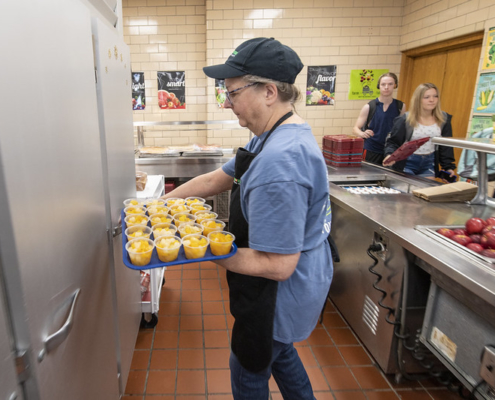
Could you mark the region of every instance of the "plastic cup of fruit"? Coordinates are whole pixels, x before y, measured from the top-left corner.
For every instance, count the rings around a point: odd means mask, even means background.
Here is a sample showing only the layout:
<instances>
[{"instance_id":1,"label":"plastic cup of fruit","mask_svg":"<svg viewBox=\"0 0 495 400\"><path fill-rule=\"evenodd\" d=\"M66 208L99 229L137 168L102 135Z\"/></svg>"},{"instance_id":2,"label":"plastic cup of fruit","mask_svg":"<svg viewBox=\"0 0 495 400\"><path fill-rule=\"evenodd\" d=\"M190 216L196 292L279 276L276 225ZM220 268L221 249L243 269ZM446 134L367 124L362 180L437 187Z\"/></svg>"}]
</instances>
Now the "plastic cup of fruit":
<instances>
[{"instance_id":1,"label":"plastic cup of fruit","mask_svg":"<svg viewBox=\"0 0 495 400\"><path fill-rule=\"evenodd\" d=\"M190 206L191 208L190 212L191 214L195 214L199 212L206 211L210 211L212 208L212 206L208 204L203 204L195 203Z\"/></svg>"},{"instance_id":2,"label":"plastic cup of fruit","mask_svg":"<svg viewBox=\"0 0 495 400\"><path fill-rule=\"evenodd\" d=\"M157 251L158 258L163 262L169 262L174 261L177 259L182 242L181 239L175 236L169 236L161 236L154 240Z\"/></svg>"},{"instance_id":3,"label":"plastic cup of fruit","mask_svg":"<svg viewBox=\"0 0 495 400\"><path fill-rule=\"evenodd\" d=\"M154 214L161 213L168 214L169 210L169 208L163 205L151 205L146 208L146 211L148 215L152 215Z\"/></svg>"},{"instance_id":4,"label":"plastic cup of fruit","mask_svg":"<svg viewBox=\"0 0 495 400\"><path fill-rule=\"evenodd\" d=\"M210 211L206 211L202 212L198 212L195 214L196 218L196 222L200 223L204 220L212 219L214 220L218 218L218 214Z\"/></svg>"},{"instance_id":5,"label":"plastic cup of fruit","mask_svg":"<svg viewBox=\"0 0 495 400\"><path fill-rule=\"evenodd\" d=\"M179 233L182 238L190 234L202 234L203 232L203 228L200 224L190 221L189 222L185 222L180 224L178 228Z\"/></svg>"},{"instance_id":6,"label":"plastic cup of fruit","mask_svg":"<svg viewBox=\"0 0 495 400\"><path fill-rule=\"evenodd\" d=\"M152 240L145 238L138 238L130 240L126 244L126 249L129 255L132 264L136 266L144 266L150 263L153 250L155 246L154 242Z\"/></svg>"},{"instance_id":7,"label":"plastic cup of fruit","mask_svg":"<svg viewBox=\"0 0 495 400\"><path fill-rule=\"evenodd\" d=\"M191 206L194 204L204 204L206 200L200 197L187 197L185 200L185 204L189 206Z\"/></svg>"},{"instance_id":8,"label":"plastic cup of fruit","mask_svg":"<svg viewBox=\"0 0 495 400\"><path fill-rule=\"evenodd\" d=\"M146 213L146 211L144 207L142 206L129 206L124 208L124 212L126 216L133 215L145 215Z\"/></svg>"},{"instance_id":9,"label":"plastic cup of fruit","mask_svg":"<svg viewBox=\"0 0 495 400\"><path fill-rule=\"evenodd\" d=\"M170 206L169 207L169 211L172 216L173 216L178 213L182 213L185 212L189 213L190 211L190 207L184 204L178 204Z\"/></svg>"},{"instance_id":10,"label":"plastic cup of fruit","mask_svg":"<svg viewBox=\"0 0 495 400\"><path fill-rule=\"evenodd\" d=\"M235 239L234 235L226 231L213 231L208 234L208 238L210 243L210 249L212 254L217 256L226 255L230 253L232 246L232 244Z\"/></svg>"},{"instance_id":11,"label":"plastic cup of fruit","mask_svg":"<svg viewBox=\"0 0 495 400\"><path fill-rule=\"evenodd\" d=\"M182 212L180 213L176 213L173 217L174 222L177 227L179 227L179 225L185 222L196 222L196 217L188 212Z\"/></svg>"},{"instance_id":12,"label":"plastic cup of fruit","mask_svg":"<svg viewBox=\"0 0 495 400\"><path fill-rule=\"evenodd\" d=\"M126 236L128 241L138 238L150 238L150 236L152 232L151 228L145 225L133 225L135 226L131 226L125 230L125 234Z\"/></svg>"},{"instance_id":13,"label":"plastic cup of fruit","mask_svg":"<svg viewBox=\"0 0 495 400\"><path fill-rule=\"evenodd\" d=\"M165 200L160 198L150 198L145 200L145 205L148 207L155 205L158 205L165 206Z\"/></svg>"},{"instance_id":14,"label":"plastic cup of fruit","mask_svg":"<svg viewBox=\"0 0 495 400\"><path fill-rule=\"evenodd\" d=\"M152 227L157 224L162 223L166 223L171 224L173 220L172 217L165 213L155 213L157 214L152 214L149 218L150 222Z\"/></svg>"},{"instance_id":15,"label":"plastic cup of fruit","mask_svg":"<svg viewBox=\"0 0 495 400\"><path fill-rule=\"evenodd\" d=\"M187 235L182 238L182 242L184 249L186 259L196 259L204 257L208 246L209 242L208 238L202 235L196 234Z\"/></svg>"},{"instance_id":16,"label":"plastic cup of fruit","mask_svg":"<svg viewBox=\"0 0 495 400\"><path fill-rule=\"evenodd\" d=\"M165 200L165 205L170 208L171 206L176 205L184 205L185 203L185 199L179 198L170 198Z\"/></svg>"},{"instance_id":17,"label":"plastic cup of fruit","mask_svg":"<svg viewBox=\"0 0 495 400\"><path fill-rule=\"evenodd\" d=\"M132 215L126 216L124 220L126 224L126 227L128 227L136 225L147 225L149 219L147 216L138 214L136 215Z\"/></svg>"},{"instance_id":18,"label":"plastic cup of fruit","mask_svg":"<svg viewBox=\"0 0 495 400\"><path fill-rule=\"evenodd\" d=\"M170 223L160 223L153 226L152 226L151 230L153 234L153 236L155 240L160 237L163 236L172 236L176 234L177 230L176 226Z\"/></svg>"},{"instance_id":19,"label":"plastic cup of fruit","mask_svg":"<svg viewBox=\"0 0 495 400\"><path fill-rule=\"evenodd\" d=\"M200 222L204 229L203 233L206 237L210 233L216 231L223 231L226 225L223 221L211 219L209 220L204 220Z\"/></svg>"},{"instance_id":20,"label":"plastic cup of fruit","mask_svg":"<svg viewBox=\"0 0 495 400\"><path fill-rule=\"evenodd\" d=\"M141 199L133 198L131 198L129 199L124 200L123 205L124 203L124 207L133 206L144 206L146 202Z\"/></svg>"}]
</instances>

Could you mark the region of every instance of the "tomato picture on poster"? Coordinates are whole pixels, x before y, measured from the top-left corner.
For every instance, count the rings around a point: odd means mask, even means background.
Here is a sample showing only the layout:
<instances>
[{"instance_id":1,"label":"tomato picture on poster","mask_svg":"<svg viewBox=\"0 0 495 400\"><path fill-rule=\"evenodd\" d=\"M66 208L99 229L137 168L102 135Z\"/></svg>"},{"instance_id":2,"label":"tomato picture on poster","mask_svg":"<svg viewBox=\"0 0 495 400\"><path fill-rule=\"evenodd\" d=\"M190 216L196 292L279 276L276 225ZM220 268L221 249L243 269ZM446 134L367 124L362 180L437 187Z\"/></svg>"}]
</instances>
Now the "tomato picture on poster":
<instances>
[{"instance_id":1,"label":"tomato picture on poster","mask_svg":"<svg viewBox=\"0 0 495 400\"><path fill-rule=\"evenodd\" d=\"M185 71L157 71L158 87L158 104L161 109L186 109L185 94Z\"/></svg>"}]
</instances>

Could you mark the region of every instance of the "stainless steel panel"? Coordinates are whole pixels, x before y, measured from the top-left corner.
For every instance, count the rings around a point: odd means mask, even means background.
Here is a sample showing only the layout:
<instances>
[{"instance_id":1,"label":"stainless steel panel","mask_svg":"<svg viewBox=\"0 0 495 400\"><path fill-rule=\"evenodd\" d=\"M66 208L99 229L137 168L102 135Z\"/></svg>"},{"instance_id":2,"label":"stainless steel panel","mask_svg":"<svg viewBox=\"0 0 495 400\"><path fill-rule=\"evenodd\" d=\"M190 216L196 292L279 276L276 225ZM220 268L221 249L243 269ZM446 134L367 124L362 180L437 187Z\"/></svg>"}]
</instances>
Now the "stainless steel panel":
<instances>
[{"instance_id":1,"label":"stainless steel panel","mask_svg":"<svg viewBox=\"0 0 495 400\"><path fill-rule=\"evenodd\" d=\"M14 325L27 322L32 349L36 355L42 350L44 338L63 324L67 311L64 300L77 289L82 290L74 312L74 325L67 339L41 361L31 364L33 376L37 377L40 398L48 400L67 398L78 400L119 398L114 333L112 329L112 310L108 245L98 124L90 15L88 9L78 0L21 1L0 5L0 47L9 60L3 63L2 72L10 78L4 82L3 88L11 98L0 110L3 132L0 138L2 167L13 226L0 226L0 238L11 236L16 244L1 254L11 261L5 268L18 270L22 280L22 296L10 299L25 305L25 314L14 315Z\"/></svg>"},{"instance_id":2,"label":"stainless steel panel","mask_svg":"<svg viewBox=\"0 0 495 400\"><path fill-rule=\"evenodd\" d=\"M233 157L224 156L222 157L200 157L194 158L190 157L158 158L136 158L135 163L138 169L145 172L149 175L163 175L167 178L191 179L192 178L205 173L213 171L223 166L226 162Z\"/></svg>"},{"instance_id":3,"label":"stainless steel panel","mask_svg":"<svg viewBox=\"0 0 495 400\"><path fill-rule=\"evenodd\" d=\"M136 197L132 111L128 101L131 97L130 74L131 62L129 48L114 29L109 28L96 18L92 20L98 81L97 86L99 118L105 190L105 200L107 212L106 219L107 228L110 234L119 226L120 213L125 199ZM117 238L110 236L113 272L112 276L114 291L114 304L116 312L114 316L118 346L117 352L120 381L120 391L123 395L130 368L141 317L139 273L124 266L122 259L122 247L120 234Z\"/></svg>"},{"instance_id":4,"label":"stainless steel panel","mask_svg":"<svg viewBox=\"0 0 495 400\"><path fill-rule=\"evenodd\" d=\"M422 330L421 339L432 350L467 387L474 387L480 380L481 356L486 345L493 345L495 334L495 321L483 318L480 314L474 312L454 297L434 283L432 283L427 309L427 313ZM491 399L494 397L484 396L479 398ZM484 394L484 390L479 390Z\"/></svg>"}]
</instances>

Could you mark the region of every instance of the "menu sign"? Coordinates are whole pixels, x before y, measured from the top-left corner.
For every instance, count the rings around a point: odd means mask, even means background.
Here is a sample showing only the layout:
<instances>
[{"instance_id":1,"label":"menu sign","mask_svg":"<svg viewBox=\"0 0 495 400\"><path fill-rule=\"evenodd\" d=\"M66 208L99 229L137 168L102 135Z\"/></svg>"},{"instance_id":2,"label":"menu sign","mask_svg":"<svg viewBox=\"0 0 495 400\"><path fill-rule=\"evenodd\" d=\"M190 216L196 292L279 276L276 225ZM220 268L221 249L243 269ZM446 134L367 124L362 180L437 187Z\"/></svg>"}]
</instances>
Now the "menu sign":
<instances>
[{"instance_id":1,"label":"menu sign","mask_svg":"<svg viewBox=\"0 0 495 400\"><path fill-rule=\"evenodd\" d=\"M145 110L145 91L144 72L132 72L132 104L133 110Z\"/></svg>"},{"instance_id":2,"label":"menu sign","mask_svg":"<svg viewBox=\"0 0 495 400\"><path fill-rule=\"evenodd\" d=\"M314 106L335 105L335 91L336 69L337 68L334 64L333 66L308 66L306 97L306 106Z\"/></svg>"},{"instance_id":3,"label":"menu sign","mask_svg":"<svg viewBox=\"0 0 495 400\"><path fill-rule=\"evenodd\" d=\"M157 71L158 87L158 104L161 109L186 109L185 94L185 71Z\"/></svg>"}]
</instances>

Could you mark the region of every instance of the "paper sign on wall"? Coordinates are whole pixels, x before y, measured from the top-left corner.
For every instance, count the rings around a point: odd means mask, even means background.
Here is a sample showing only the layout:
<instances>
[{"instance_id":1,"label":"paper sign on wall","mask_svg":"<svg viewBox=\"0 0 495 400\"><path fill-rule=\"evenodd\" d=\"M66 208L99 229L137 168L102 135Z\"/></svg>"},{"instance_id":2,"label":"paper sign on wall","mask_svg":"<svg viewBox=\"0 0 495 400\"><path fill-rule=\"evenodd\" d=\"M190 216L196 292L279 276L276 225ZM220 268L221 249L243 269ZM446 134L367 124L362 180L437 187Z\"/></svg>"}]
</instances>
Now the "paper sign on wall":
<instances>
[{"instance_id":1,"label":"paper sign on wall","mask_svg":"<svg viewBox=\"0 0 495 400\"><path fill-rule=\"evenodd\" d=\"M483 69L488 69L495 68L495 27L491 27L493 28L490 28L487 35L485 52L484 57L482 68Z\"/></svg>"},{"instance_id":2,"label":"paper sign on wall","mask_svg":"<svg viewBox=\"0 0 495 400\"><path fill-rule=\"evenodd\" d=\"M185 71L157 71L158 87L158 104L161 109L186 109L185 94Z\"/></svg>"},{"instance_id":3,"label":"paper sign on wall","mask_svg":"<svg viewBox=\"0 0 495 400\"><path fill-rule=\"evenodd\" d=\"M487 74L481 74L479 80L477 89L474 109L474 113L491 114L495 114L495 73L489 73Z\"/></svg>"},{"instance_id":4,"label":"paper sign on wall","mask_svg":"<svg viewBox=\"0 0 495 400\"><path fill-rule=\"evenodd\" d=\"M348 99L352 100L357 99L373 99L379 96L380 92L377 86L379 77L383 74L388 73L389 69L360 69L356 70L351 70L350 77Z\"/></svg>"},{"instance_id":5,"label":"paper sign on wall","mask_svg":"<svg viewBox=\"0 0 495 400\"><path fill-rule=\"evenodd\" d=\"M493 126L492 118L489 116L473 116L471 123L471 127L468 133L468 137L472 137L473 134L481 131L487 128L489 128Z\"/></svg>"},{"instance_id":6,"label":"paper sign on wall","mask_svg":"<svg viewBox=\"0 0 495 400\"><path fill-rule=\"evenodd\" d=\"M132 104L133 110L145 110L145 89L144 72L132 72Z\"/></svg>"},{"instance_id":7,"label":"paper sign on wall","mask_svg":"<svg viewBox=\"0 0 495 400\"><path fill-rule=\"evenodd\" d=\"M225 81L223 80L215 79L215 94L217 103L220 108L223 108L226 100L226 92Z\"/></svg>"},{"instance_id":8,"label":"paper sign on wall","mask_svg":"<svg viewBox=\"0 0 495 400\"><path fill-rule=\"evenodd\" d=\"M334 66L308 66L306 97L306 106L314 106L335 105L335 92L336 70L337 66L333 65Z\"/></svg>"}]
</instances>

